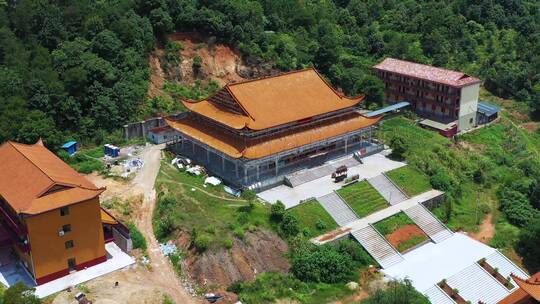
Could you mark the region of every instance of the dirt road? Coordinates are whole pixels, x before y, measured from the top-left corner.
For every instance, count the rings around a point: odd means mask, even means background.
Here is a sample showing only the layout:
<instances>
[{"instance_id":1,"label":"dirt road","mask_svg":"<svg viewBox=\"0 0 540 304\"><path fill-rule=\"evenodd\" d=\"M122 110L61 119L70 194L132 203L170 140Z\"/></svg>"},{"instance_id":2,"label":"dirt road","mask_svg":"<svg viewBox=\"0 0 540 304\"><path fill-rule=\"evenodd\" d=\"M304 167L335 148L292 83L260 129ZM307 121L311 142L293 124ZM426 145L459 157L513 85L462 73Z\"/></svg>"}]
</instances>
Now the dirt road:
<instances>
[{"instance_id":1,"label":"dirt road","mask_svg":"<svg viewBox=\"0 0 540 304\"><path fill-rule=\"evenodd\" d=\"M470 237L478 241L488 244L494 236L495 234L495 225L492 220L493 216L491 213L487 215L479 226L479 231L475 233L470 233Z\"/></svg>"},{"instance_id":2,"label":"dirt road","mask_svg":"<svg viewBox=\"0 0 540 304\"><path fill-rule=\"evenodd\" d=\"M146 304L162 304L163 295L167 295L178 304L188 304L203 303L201 299L192 297L186 290L171 265L168 259L161 254L158 243L154 236L152 228L152 217L156 196L154 184L159 171L162 146L147 146L140 156L145 164L132 181L125 181L108 178L95 174L85 176L98 186L108 187L101 197L102 202L114 198L118 198L124 201L134 200L132 218L130 218L139 228L146 238L148 246L148 254L151 260L150 269L140 263L95 279L78 286L72 291L64 291L57 294L52 303L57 304L70 304L74 303L73 297L76 292L81 291L85 293L97 304L119 304L123 303ZM119 286L115 286L115 282L120 282Z\"/></svg>"},{"instance_id":3,"label":"dirt road","mask_svg":"<svg viewBox=\"0 0 540 304\"><path fill-rule=\"evenodd\" d=\"M152 269L149 279L154 283L161 287L160 291L168 295L177 303L202 303L201 301L193 297L185 290L181 281L173 269L168 258L161 254L159 244L154 235L152 224L152 215L156 199L156 192L154 188L155 181L159 172L162 146L152 146L144 150L142 157L144 164L143 168L136 176L132 182L134 188L138 188L144 195L143 203L137 217L136 222L139 229L144 235L148 244L148 253L151 261Z\"/></svg>"}]
</instances>

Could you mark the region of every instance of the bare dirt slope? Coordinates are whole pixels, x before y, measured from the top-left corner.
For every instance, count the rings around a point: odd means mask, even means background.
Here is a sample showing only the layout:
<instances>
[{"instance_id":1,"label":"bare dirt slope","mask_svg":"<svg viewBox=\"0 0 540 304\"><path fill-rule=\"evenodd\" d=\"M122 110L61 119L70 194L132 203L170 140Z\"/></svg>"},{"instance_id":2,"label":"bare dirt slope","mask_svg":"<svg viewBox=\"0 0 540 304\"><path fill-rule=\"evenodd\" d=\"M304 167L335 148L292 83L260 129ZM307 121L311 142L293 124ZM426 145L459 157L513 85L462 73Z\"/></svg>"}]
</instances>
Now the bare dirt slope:
<instances>
[{"instance_id":1,"label":"bare dirt slope","mask_svg":"<svg viewBox=\"0 0 540 304\"><path fill-rule=\"evenodd\" d=\"M157 47L152 53L149 58L149 62L151 73L151 81L148 92L149 98L164 94L162 88L166 81L170 81L179 82L186 85L192 85L198 80L206 81L214 80L221 86L231 82L236 82L248 79L275 74L277 71L267 64L261 63L247 63L238 51L226 45L220 43L216 43L215 39L204 37L196 33L191 32L187 33L175 33L170 35L168 39L178 42L184 47L179 53L181 61L178 65L168 65L163 46ZM200 70L194 70L193 66L194 58L198 56L201 58L202 64Z\"/></svg>"},{"instance_id":2,"label":"bare dirt slope","mask_svg":"<svg viewBox=\"0 0 540 304\"><path fill-rule=\"evenodd\" d=\"M192 255L186 262L185 270L189 272L192 279L202 285L215 284L225 287L237 281L251 280L255 279L256 274L264 272L287 272L290 267L285 255L288 249L286 242L274 233L266 230L256 230L258 231L246 233L243 241L235 239L233 247L229 249L222 248L218 250L209 251L197 256Z\"/></svg>"}]
</instances>

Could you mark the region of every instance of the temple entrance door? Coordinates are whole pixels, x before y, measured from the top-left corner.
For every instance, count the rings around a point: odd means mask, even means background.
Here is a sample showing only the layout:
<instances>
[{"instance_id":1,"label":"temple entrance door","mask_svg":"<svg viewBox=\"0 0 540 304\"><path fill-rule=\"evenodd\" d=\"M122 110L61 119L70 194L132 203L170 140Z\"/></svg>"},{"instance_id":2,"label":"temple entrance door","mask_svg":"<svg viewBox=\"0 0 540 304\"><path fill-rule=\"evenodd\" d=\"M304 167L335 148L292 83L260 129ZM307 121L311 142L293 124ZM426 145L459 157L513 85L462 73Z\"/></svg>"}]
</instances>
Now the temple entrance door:
<instances>
[{"instance_id":1,"label":"temple entrance door","mask_svg":"<svg viewBox=\"0 0 540 304\"><path fill-rule=\"evenodd\" d=\"M320 166L324 164L327 158L327 157L326 153L319 153L309 157L310 161L309 163L309 167L315 167Z\"/></svg>"},{"instance_id":2,"label":"temple entrance door","mask_svg":"<svg viewBox=\"0 0 540 304\"><path fill-rule=\"evenodd\" d=\"M68 266L69 272L72 272L77 270L76 267L76 262L75 258L70 258L69 260L68 258L67 264L68 262Z\"/></svg>"}]
</instances>

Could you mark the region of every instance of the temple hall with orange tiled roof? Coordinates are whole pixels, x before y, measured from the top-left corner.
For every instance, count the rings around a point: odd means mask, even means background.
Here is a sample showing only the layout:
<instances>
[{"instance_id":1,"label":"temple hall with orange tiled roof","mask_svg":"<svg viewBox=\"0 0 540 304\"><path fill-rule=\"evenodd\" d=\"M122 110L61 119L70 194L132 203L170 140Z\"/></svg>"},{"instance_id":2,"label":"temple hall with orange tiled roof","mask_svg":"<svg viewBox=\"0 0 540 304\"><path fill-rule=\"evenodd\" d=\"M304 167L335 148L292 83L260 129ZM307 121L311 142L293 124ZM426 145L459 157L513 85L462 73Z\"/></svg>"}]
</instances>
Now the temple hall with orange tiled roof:
<instances>
[{"instance_id":1,"label":"temple hall with orange tiled roof","mask_svg":"<svg viewBox=\"0 0 540 304\"><path fill-rule=\"evenodd\" d=\"M209 171L225 180L228 184L243 189L248 188L259 191L283 183L285 176L299 170L319 165L333 159L354 154L358 157L366 156L382 150L382 145L373 138L375 129L382 116L367 117L361 114L358 109L365 96L348 97L337 91L313 67L263 78L228 84L211 97L201 101L184 100L182 102L189 111L173 118L165 118L168 125L180 132L170 146L172 150L201 164Z\"/></svg>"}]
</instances>

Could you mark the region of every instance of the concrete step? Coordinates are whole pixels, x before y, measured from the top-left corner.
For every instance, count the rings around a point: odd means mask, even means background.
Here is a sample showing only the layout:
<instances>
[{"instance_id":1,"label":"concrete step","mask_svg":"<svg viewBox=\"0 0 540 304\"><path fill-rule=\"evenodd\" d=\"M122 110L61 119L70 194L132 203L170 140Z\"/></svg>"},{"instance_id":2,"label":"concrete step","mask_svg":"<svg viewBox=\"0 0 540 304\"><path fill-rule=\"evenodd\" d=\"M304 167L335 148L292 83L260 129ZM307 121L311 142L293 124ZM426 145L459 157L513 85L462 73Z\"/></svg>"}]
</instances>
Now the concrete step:
<instances>
[{"instance_id":1,"label":"concrete step","mask_svg":"<svg viewBox=\"0 0 540 304\"><path fill-rule=\"evenodd\" d=\"M323 207L332 217L338 225L343 226L349 223L358 219L358 218L354 212L341 198L337 193L333 192L318 198L317 199Z\"/></svg>"},{"instance_id":2,"label":"concrete step","mask_svg":"<svg viewBox=\"0 0 540 304\"><path fill-rule=\"evenodd\" d=\"M421 229L436 243L441 242L448 238L452 235L452 232L441 222L426 208L421 204L412 207L405 210L404 211L415 223Z\"/></svg>"},{"instance_id":3,"label":"concrete step","mask_svg":"<svg viewBox=\"0 0 540 304\"><path fill-rule=\"evenodd\" d=\"M352 232L353 237L360 243L381 266L383 268L387 268L400 262L403 261L403 257L399 253L375 228L370 225L364 228Z\"/></svg>"},{"instance_id":4,"label":"concrete step","mask_svg":"<svg viewBox=\"0 0 540 304\"><path fill-rule=\"evenodd\" d=\"M382 174L369 179L368 178L368 182L392 205L399 203L408 199L408 197L397 187L383 174Z\"/></svg>"},{"instance_id":5,"label":"concrete step","mask_svg":"<svg viewBox=\"0 0 540 304\"><path fill-rule=\"evenodd\" d=\"M325 176L330 175L339 167L343 165L349 168L359 165L361 163L352 157L348 157L343 159L330 163L314 168L308 169L285 176L286 182L293 187L318 179Z\"/></svg>"}]
</instances>

